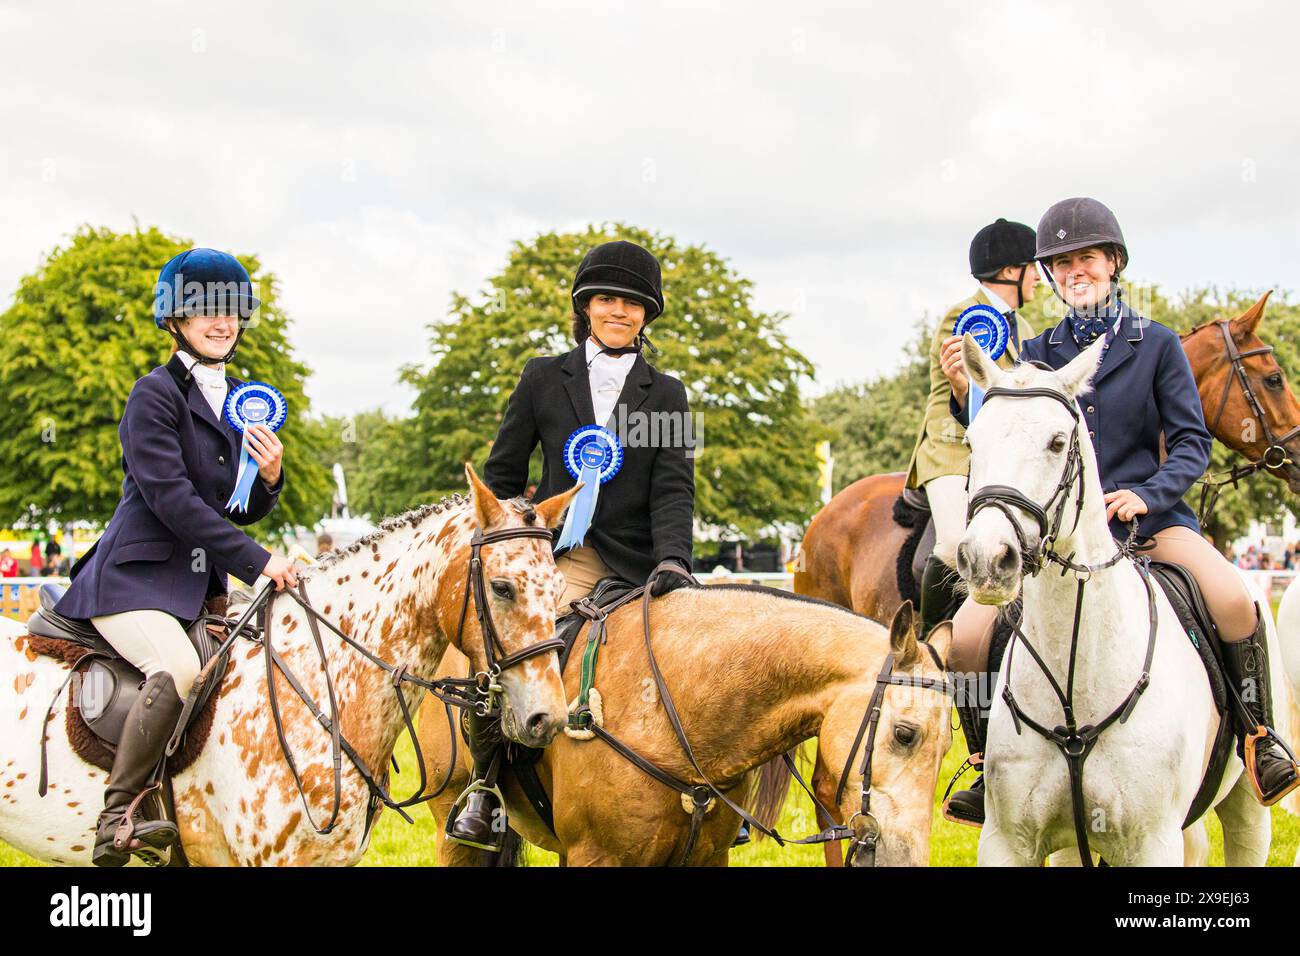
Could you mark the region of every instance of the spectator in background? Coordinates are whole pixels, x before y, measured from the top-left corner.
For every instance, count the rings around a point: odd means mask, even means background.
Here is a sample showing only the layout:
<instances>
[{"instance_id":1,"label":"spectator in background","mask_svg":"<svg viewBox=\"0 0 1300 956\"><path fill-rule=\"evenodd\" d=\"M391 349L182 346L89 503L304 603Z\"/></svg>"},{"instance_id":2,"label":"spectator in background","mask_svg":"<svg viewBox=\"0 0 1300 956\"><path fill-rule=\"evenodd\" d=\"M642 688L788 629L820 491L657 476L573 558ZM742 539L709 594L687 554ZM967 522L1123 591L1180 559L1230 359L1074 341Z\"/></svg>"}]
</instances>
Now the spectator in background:
<instances>
[{"instance_id":1,"label":"spectator in background","mask_svg":"<svg viewBox=\"0 0 1300 956\"><path fill-rule=\"evenodd\" d=\"M316 557L318 558L334 549L334 545L332 537L330 534L323 532L317 536L316 543Z\"/></svg>"},{"instance_id":2,"label":"spectator in background","mask_svg":"<svg viewBox=\"0 0 1300 956\"><path fill-rule=\"evenodd\" d=\"M12 555L10 549L6 548L0 551L0 577L12 578L18 576L19 572L19 566L17 561Z\"/></svg>"},{"instance_id":3,"label":"spectator in background","mask_svg":"<svg viewBox=\"0 0 1300 956\"><path fill-rule=\"evenodd\" d=\"M30 561L30 575L34 577L41 576L44 565L40 540L39 537L34 537L31 544Z\"/></svg>"},{"instance_id":4,"label":"spectator in background","mask_svg":"<svg viewBox=\"0 0 1300 956\"><path fill-rule=\"evenodd\" d=\"M45 555L46 573L51 575L60 573L62 552L61 547L55 537L51 536L47 541L45 547Z\"/></svg>"}]
</instances>

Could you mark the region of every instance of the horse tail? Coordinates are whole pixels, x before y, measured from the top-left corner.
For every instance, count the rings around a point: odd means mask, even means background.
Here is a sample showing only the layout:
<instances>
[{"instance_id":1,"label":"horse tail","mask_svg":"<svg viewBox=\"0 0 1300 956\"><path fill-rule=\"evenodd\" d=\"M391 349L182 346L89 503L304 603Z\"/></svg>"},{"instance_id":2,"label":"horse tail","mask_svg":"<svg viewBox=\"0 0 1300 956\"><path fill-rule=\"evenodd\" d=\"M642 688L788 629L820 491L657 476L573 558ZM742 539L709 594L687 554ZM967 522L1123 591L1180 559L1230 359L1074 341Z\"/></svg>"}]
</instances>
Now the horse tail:
<instances>
[{"instance_id":1,"label":"horse tail","mask_svg":"<svg viewBox=\"0 0 1300 956\"><path fill-rule=\"evenodd\" d=\"M754 817L766 828L772 828L780 816L789 792L791 776L789 769L781 757L777 757L764 764L759 768L757 781L753 789L752 804ZM762 839L765 835L760 831L752 835L755 840Z\"/></svg>"},{"instance_id":2,"label":"horse tail","mask_svg":"<svg viewBox=\"0 0 1300 956\"><path fill-rule=\"evenodd\" d=\"M493 861L490 865L495 868L510 868L523 867L527 865L527 860L525 852L525 842L519 834L512 829L507 829L506 835L499 853L493 854Z\"/></svg>"}]
</instances>

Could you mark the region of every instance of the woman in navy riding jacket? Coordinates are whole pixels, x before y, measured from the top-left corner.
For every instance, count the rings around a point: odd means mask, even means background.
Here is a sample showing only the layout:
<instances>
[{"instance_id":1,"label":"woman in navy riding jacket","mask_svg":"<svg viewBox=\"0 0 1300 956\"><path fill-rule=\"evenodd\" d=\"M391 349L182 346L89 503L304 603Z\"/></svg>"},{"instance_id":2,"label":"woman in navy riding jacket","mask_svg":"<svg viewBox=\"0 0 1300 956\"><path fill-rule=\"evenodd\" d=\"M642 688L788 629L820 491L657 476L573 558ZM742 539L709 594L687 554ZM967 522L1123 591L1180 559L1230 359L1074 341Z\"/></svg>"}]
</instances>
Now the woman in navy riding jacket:
<instances>
[{"instance_id":1,"label":"woman in navy riding jacket","mask_svg":"<svg viewBox=\"0 0 1300 956\"><path fill-rule=\"evenodd\" d=\"M264 574L280 588L297 580L291 562L268 551L230 522L250 525L273 510L284 483L281 442L263 425L248 425L246 443L258 467L246 513L226 514L226 503L234 490L243 437L226 422L223 412L228 391L239 383L224 373L257 303L247 272L234 256L208 249L193 249L170 260L156 285L155 322L176 340L172 359L135 382L119 424L124 476L122 497L103 535L72 570L72 583L55 610L66 618L88 619L117 652L146 675L145 684L128 715L109 780L92 858L97 866L121 866L136 852L153 857L178 839L175 825L140 806L135 812L133 832L116 832L133 799L151 784L200 664L184 626L201 614L205 600L224 593L227 574L249 582Z\"/></svg>"},{"instance_id":2,"label":"woman in navy riding jacket","mask_svg":"<svg viewBox=\"0 0 1300 956\"><path fill-rule=\"evenodd\" d=\"M1212 439L1205 426L1196 382L1176 332L1137 314L1123 300L1117 279L1129 260L1126 245L1114 214L1094 199L1075 198L1056 203L1045 213L1037 229L1037 259L1049 272L1054 290L1070 310L1062 323L1024 344L1020 358L1060 369L1096 340L1104 336L1103 357L1089 391L1077 400L1095 450L1112 534L1122 541L1133 518L1138 520L1138 545L1149 557L1185 566L1197 580L1222 642L1225 667L1250 714L1252 726L1240 728L1244 735L1270 728L1255 744L1247 767L1262 802L1272 804L1300 784L1300 774L1289 751L1271 728L1273 720L1263 610L1257 607L1236 570L1202 535L1196 517L1182 498L1208 466ZM953 669L959 672L985 671L996 609L967 600L954 620ZM961 338L951 337L943 344L942 363L953 389L952 411L964 423L968 384L961 357ZM948 814L966 823L983 822L982 777L973 789L953 795ZM968 713L971 752L981 749L987 718L977 721ZM1161 461L1161 436L1167 456Z\"/></svg>"}]
</instances>

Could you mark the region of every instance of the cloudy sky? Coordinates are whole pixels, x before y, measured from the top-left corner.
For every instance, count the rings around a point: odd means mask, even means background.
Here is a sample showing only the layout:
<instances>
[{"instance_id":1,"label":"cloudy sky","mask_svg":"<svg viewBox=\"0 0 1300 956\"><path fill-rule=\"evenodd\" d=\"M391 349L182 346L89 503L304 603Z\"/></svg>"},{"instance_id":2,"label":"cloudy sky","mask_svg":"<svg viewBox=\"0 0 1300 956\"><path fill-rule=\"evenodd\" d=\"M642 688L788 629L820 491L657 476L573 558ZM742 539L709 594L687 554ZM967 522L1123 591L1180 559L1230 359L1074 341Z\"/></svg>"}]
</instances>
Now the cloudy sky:
<instances>
[{"instance_id":1,"label":"cloudy sky","mask_svg":"<svg viewBox=\"0 0 1300 956\"><path fill-rule=\"evenodd\" d=\"M410 397L394 380L397 367L425 355L425 324L444 315L452 290L473 294L503 263L511 241L592 221L623 220L712 247L754 282L758 307L789 312L792 338L819 367L817 390L894 368L917 317L938 312L970 291L965 249L976 228L1001 215L1033 224L1053 200L1092 194L1118 212L1133 256L1130 274L1176 292L1193 284L1293 289L1300 264L1300 193L1296 8L1248 4L1024 3L495 3L122 3L0 3L0 308L8 304L18 280L83 222L128 229L134 219L218 248L255 251L280 278L298 352L316 371L307 389L318 411L344 413L378 405L404 413Z\"/></svg>"}]
</instances>

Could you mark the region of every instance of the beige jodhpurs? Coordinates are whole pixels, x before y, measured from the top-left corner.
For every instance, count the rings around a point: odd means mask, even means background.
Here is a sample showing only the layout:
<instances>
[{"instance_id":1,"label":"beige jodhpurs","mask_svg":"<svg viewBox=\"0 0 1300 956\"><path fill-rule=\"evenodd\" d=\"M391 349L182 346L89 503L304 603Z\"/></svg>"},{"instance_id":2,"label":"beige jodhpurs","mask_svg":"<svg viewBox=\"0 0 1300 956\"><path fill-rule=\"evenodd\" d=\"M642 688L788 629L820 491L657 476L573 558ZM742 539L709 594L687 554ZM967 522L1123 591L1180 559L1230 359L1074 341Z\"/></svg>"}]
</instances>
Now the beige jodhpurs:
<instances>
[{"instance_id":1,"label":"beige jodhpurs","mask_svg":"<svg viewBox=\"0 0 1300 956\"><path fill-rule=\"evenodd\" d=\"M181 700L186 698L200 669L198 655L178 620L166 612L151 609L130 611L91 619L96 629L121 656L149 677L160 672L170 673Z\"/></svg>"},{"instance_id":2,"label":"beige jodhpurs","mask_svg":"<svg viewBox=\"0 0 1300 956\"><path fill-rule=\"evenodd\" d=\"M569 612L569 603L586 596L600 579L616 574L603 561L593 547L581 546L564 553L556 559L557 569L564 575L566 583L558 614L562 615Z\"/></svg>"},{"instance_id":3,"label":"beige jodhpurs","mask_svg":"<svg viewBox=\"0 0 1300 956\"><path fill-rule=\"evenodd\" d=\"M955 551L965 533L967 508L966 476L962 475L944 475L931 480L925 486L935 526L936 537L933 554L950 567L955 567Z\"/></svg>"},{"instance_id":4,"label":"beige jodhpurs","mask_svg":"<svg viewBox=\"0 0 1300 956\"><path fill-rule=\"evenodd\" d=\"M1259 623L1254 603L1236 568L1214 548L1211 543L1191 529L1183 526L1172 526L1157 532L1154 537L1154 548L1141 552L1155 559L1183 565L1190 571L1201 588L1206 604L1223 640L1230 642L1240 641L1252 635ZM954 618L950 668L956 672L981 672L987 669L989 650L998 607L979 605L968 597Z\"/></svg>"}]
</instances>

